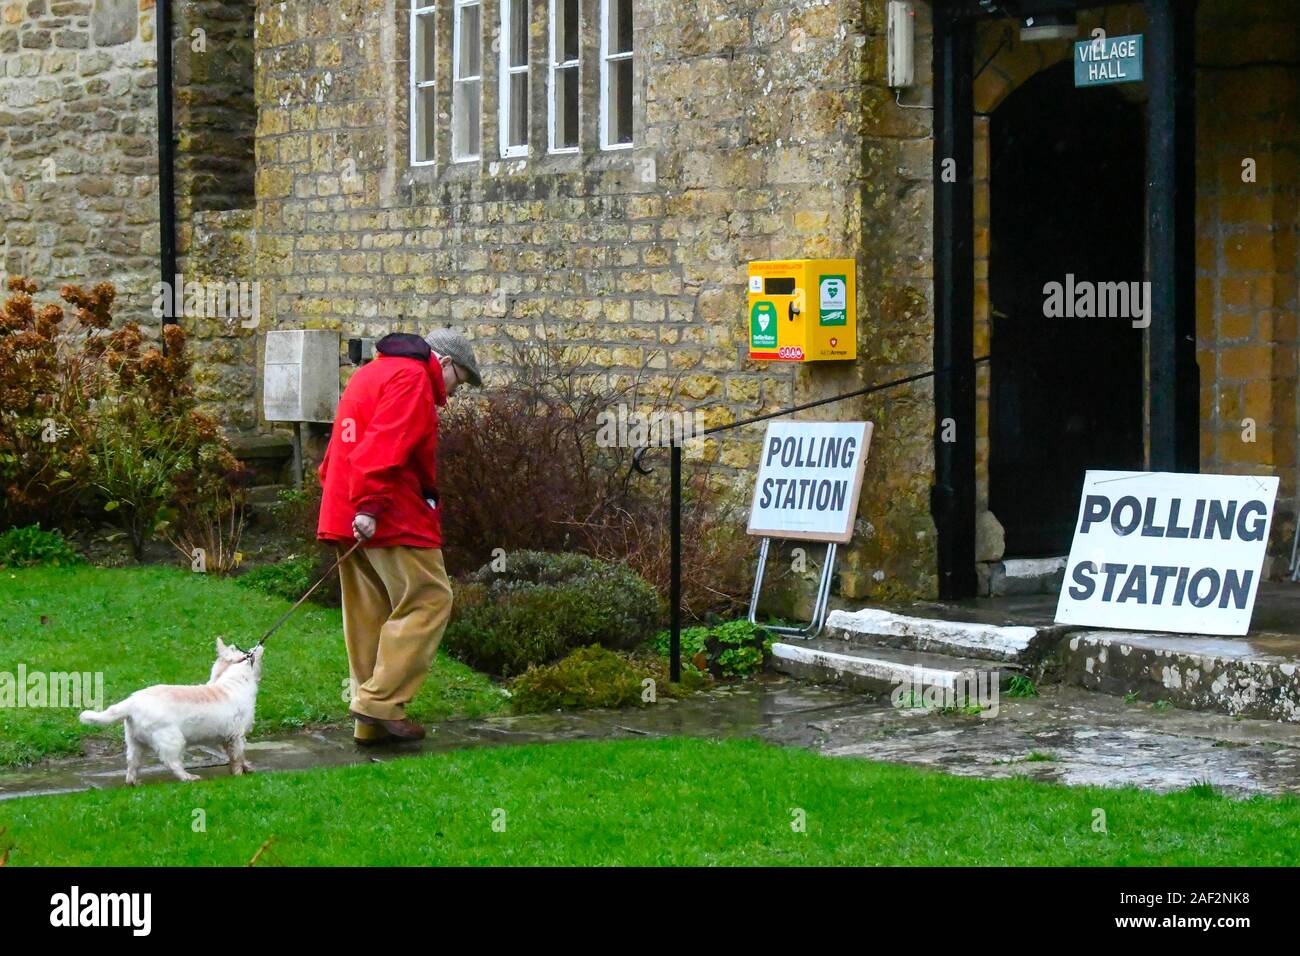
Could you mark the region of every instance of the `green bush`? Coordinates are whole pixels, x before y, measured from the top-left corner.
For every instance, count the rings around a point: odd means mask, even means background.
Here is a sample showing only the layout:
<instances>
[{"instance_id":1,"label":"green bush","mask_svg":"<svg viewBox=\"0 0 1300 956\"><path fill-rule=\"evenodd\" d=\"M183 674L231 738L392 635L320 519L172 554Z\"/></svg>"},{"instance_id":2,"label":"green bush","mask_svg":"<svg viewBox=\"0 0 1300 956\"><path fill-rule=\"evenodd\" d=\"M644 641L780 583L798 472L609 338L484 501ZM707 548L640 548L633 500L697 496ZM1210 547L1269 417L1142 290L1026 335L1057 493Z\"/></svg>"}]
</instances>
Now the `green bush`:
<instances>
[{"instance_id":1,"label":"green bush","mask_svg":"<svg viewBox=\"0 0 1300 956\"><path fill-rule=\"evenodd\" d=\"M63 537L60 532L42 530L37 523L21 528L12 528L0 534L0 566L17 567L40 565L51 565L56 566L82 563L82 558Z\"/></svg>"},{"instance_id":2,"label":"green bush","mask_svg":"<svg viewBox=\"0 0 1300 956\"><path fill-rule=\"evenodd\" d=\"M713 676L723 678L745 677L761 670L770 654L772 640L768 631L743 619L717 625L691 627L681 631L681 652L683 661L695 661L704 665ZM670 654L671 633L663 629L654 637L653 646L660 655L666 657Z\"/></svg>"},{"instance_id":3,"label":"green bush","mask_svg":"<svg viewBox=\"0 0 1300 956\"><path fill-rule=\"evenodd\" d=\"M582 555L523 551L507 555L503 572L488 565L471 575L457 591L452 619L443 641L448 653L475 668L504 677L522 674L528 667L550 663L576 647L593 644L612 649L628 649L644 641L659 619L661 611L658 595L650 585L623 565L612 564Z\"/></svg>"},{"instance_id":4,"label":"green bush","mask_svg":"<svg viewBox=\"0 0 1300 956\"><path fill-rule=\"evenodd\" d=\"M321 572L317 569L318 561L313 555L292 555L277 563L253 568L234 579L238 584L266 594L296 601L319 579Z\"/></svg>"},{"instance_id":5,"label":"green bush","mask_svg":"<svg viewBox=\"0 0 1300 956\"><path fill-rule=\"evenodd\" d=\"M655 701L646 699L647 679L654 681L653 696L677 698L706 684L708 678L690 665L684 665L681 684L671 684L666 663L660 660L634 657L592 645L574 651L562 660L546 666L531 668L511 682L512 706L516 713L535 713L560 709L615 708L633 706L648 706Z\"/></svg>"}]
</instances>

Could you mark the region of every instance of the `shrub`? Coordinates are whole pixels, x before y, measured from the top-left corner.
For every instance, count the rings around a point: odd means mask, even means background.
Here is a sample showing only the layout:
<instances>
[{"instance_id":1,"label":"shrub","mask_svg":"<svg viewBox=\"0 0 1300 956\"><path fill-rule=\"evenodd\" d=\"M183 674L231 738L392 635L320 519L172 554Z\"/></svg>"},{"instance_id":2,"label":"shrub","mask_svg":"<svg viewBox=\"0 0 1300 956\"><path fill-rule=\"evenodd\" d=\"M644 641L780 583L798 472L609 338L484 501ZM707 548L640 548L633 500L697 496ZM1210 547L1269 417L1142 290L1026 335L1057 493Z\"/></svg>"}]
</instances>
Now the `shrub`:
<instances>
[{"instance_id":1,"label":"shrub","mask_svg":"<svg viewBox=\"0 0 1300 956\"><path fill-rule=\"evenodd\" d=\"M0 566L17 567L47 564L57 566L81 563L82 558L63 537L59 532L42 530L37 524L21 528L12 528L0 534Z\"/></svg>"},{"instance_id":2,"label":"shrub","mask_svg":"<svg viewBox=\"0 0 1300 956\"><path fill-rule=\"evenodd\" d=\"M69 411L82 390L75 357L61 355L57 342L64 317L63 308L51 303L37 308L32 297L38 286L16 275L7 282L11 293L0 307L0 525L23 525L39 520L49 526L62 524L78 509L80 488L84 487L85 453L68 430Z\"/></svg>"},{"instance_id":3,"label":"shrub","mask_svg":"<svg viewBox=\"0 0 1300 956\"><path fill-rule=\"evenodd\" d=\"M746 533L748 501L742 489L718 473L708 461L683 463L681 583L683 612L688 619L704 620L713 616L731 616L748 606L757 541ZM621 508L606 512L601 518L588 522L584 530L587 551L610 560L623 560L665 595L670 594L671 556L668 467L660 466L638 486L638 496Z\"/></svg>"},{"instance_id":4,"label":"shrub","mask_svg":"<svg viewBox=\"0 0 1300 956\"><path fill-rule=\"evenodd\" d=\"M452 618L443 641L449 653L478 669L501 676L517 675L533 665L550 663L574 647L595 643L608 648L629 648L644 641L658 621L662 609L653 587L625 567L582 555L523 551L505 556L505 570L496 570L492 562L473 574L457 593Z\"/></svg>"},{"instance_id":5,"label":"shrub","mask_svg":"<svg viewBox=\"0 0 1300 956\"><path fill-rule=\"evenodd\" d=\"M681 634L681 650L683 661L692 661L696 666L706 669L715 677L726 678L746 677L762 669L771 653L772 638L768 631L743 619L706 627L702 626L684 629ZM671 635L669 631L663 630L654 637L653 646L660 655L666 657L670 655Z\"/></svg>"},{"instance_id":6,"label":"shrub","mask_svg":"<svg viewBox=\"0 0 1300 956\"><path fill-rule=\"evenodd\" d=\"M583 544L580 525L626 496L628 449L601 448L596 441L599 412L619 399L626 391L598 385L579 373L584 357L546 344L516 347L511 362L513 380L472 400L458 400L448 408L440 425L438 478L449 572L460 575L486 563L495 549L556 551L571 550Z\"/></svg>"},{"instance_id":7,"label":"shrub","mask_svg":"<svg viewBox=\"0 0 1300 956\"><path fill-rule=\"evenodd\" d=\"M670 682L667 665L659 660L637 658L592 645L578 649L554 664L531 668L511 682L512 707L516 713L533 713L563 709L614 708L649 705L645 692L647 679L654 681L654 697L678 698L706 684L707 678L693 668L683 667L682 682L675 685Z\"/></svg>"},{"instance_id":8,"label":"shrub","mask_svg":"<svg viewBox=\"0 0 1300 956\"><path fill-rule=\"evenodd\" d=\"M307 548L316 547L319 514L322 498L322 490L315 469L307 469L304 478L304 486L300 489L282 489L277 492L277 499L272 508L275 523L291 539Z\"/></svg>"},{"instance_id":9,"label":"shrub","mask_svg":"<svg viewBox=\"0 0 1300 956\"><path fill-rule=\"evenodd\" d=\"M516 348L511 363L514 379L505 386L486 391L478 401L458 400L446 412L440 427L439 477L448 570L456 576L483 565L495 550L575 551L627 565L666 595L669 589L670 551L666 454L661 450L649 459L657 464L652 475L637 475L630 466L634 449L599 440L603 413L614 413L618 405L647 416L667 410L661 397L648 402L635 379L611 386L607 376L583 371L596 364L581 347L561 348L545 344ZM736 613L748 600L755 543L744 533L746 494L706 461L686 460L683 480L683 605L689 617Z\"/></svg>"},{"instance_id":10,"label":"shrub","mask_svg":"<svg viewBox=\"0 0 1300 956\"><path fill-rule=\"evenodd\" d=\"M35 284L14 276L0 319L0 524L37 519L49 526L63 524L75 517L108 517L129 534L137 558L147 538L165 532L183 543L210 539L212 527L232 529L218 539L233 554L233 525L224 521L242 508L241 467L229 450L214 420L200 413L189 380L190 365L181 328L171 324L163 329L165 351L145 346L139 326L130 322L110 332L115 287L103 282L88 290L72 285L63 286L59 295L75 309L80 335L60 334L65 310L57 304L34 307Z\"/></svg>"}]
</instances>

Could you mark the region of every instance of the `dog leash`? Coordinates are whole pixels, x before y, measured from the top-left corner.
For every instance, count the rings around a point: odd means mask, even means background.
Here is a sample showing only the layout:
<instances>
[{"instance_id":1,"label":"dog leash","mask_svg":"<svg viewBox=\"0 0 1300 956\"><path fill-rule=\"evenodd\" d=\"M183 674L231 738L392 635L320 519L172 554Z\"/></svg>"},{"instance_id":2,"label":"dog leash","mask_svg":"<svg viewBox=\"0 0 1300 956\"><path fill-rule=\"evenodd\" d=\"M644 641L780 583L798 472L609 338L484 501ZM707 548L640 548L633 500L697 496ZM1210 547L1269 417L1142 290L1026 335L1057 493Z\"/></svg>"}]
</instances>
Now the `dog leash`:
<instances>
[{"instance_id":1,"label":"dog leash","mask_svg":"<svg viewBox=\"0 0 1300 956\"><path fill-rule=\"evenodd\" d=\"M358 539L346 552L342 554L318 581L302 595L294 605L287 611L266 631L252 648L242 657L241 662L251 660L257 649L263 646L267 640L311 595L322 584L337 570L340 566L363 542Z\"/></svg>"}]
</instances>

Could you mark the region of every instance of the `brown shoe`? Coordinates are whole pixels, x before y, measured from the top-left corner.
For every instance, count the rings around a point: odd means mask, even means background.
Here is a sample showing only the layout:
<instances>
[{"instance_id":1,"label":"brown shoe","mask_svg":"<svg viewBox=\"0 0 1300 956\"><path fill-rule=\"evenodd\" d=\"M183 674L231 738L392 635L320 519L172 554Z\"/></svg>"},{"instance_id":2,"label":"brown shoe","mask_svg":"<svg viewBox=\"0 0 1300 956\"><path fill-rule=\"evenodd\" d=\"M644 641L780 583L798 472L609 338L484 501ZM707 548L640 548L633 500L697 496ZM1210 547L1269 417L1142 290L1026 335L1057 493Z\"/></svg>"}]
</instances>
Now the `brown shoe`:
<instances>
[{"instance_id":1,"label":"brown shoe","mask_svg":"<svg viewBox=\"0 0 1300 956\"><path fill-rule=\"evenodd\" d=\"M353 718L365 724L382 726L392 738L403 741L416 741L425 738L426 732L424 728L416 722L406 718L395 720L384 720L353 712L349 712Z\"/></svg>"}]
</instances>

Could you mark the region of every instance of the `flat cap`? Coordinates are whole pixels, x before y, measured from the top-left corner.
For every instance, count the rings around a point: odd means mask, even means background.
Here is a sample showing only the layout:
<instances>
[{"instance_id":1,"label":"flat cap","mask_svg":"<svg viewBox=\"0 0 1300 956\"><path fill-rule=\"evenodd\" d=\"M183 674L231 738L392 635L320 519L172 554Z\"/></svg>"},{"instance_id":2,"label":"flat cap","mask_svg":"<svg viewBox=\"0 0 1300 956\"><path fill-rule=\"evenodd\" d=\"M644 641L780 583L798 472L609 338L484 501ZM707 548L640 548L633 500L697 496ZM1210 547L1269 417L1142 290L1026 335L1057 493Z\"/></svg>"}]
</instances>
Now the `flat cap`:
<instances>
[{"instance_id":1,"label":"flat cap","mask_svg":"<svg viewBox=\"0 0 1300 956\"><path fill-rule=\"evenodd\" d=\"M461 332L448 328L439 328L429 333L424 339L430 348L440 356L446 356L468 373L469 383L475 387L482 387L482 380L477 361L471 344Z\"/></svg>"}]
</instances>

